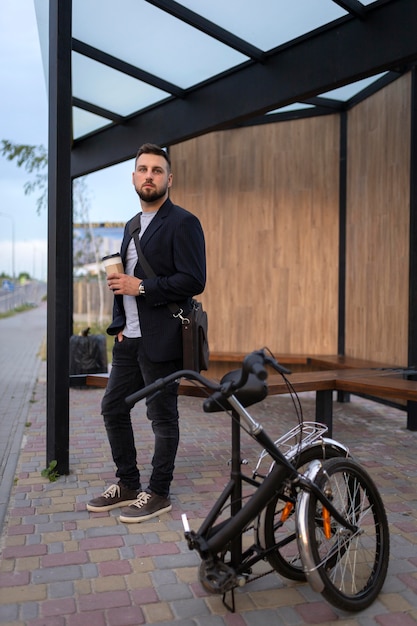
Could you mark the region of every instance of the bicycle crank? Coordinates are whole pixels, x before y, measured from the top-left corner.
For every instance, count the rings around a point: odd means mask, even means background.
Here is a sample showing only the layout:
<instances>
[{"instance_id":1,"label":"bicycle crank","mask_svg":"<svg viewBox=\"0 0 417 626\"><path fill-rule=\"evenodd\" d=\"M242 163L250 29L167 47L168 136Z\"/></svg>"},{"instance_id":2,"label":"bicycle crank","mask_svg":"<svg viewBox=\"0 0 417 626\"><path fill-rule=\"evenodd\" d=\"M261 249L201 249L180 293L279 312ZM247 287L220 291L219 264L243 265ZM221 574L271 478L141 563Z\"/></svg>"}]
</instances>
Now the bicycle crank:
<instances>
[{"instance_id":1,"label":"bicycle crank","mask_svg":"<svg viewBox=\"0 0 417 626\"><path fill-rule=\"evenodd\" d=\"M221 561L214 561L212 558L202 561L199 568L199 579L204 589L210 593L217 594L224 594L239 586L243 586L246 582L246 578L243 576L238 576L233 568Z\"/></svg>"}]
</instances>

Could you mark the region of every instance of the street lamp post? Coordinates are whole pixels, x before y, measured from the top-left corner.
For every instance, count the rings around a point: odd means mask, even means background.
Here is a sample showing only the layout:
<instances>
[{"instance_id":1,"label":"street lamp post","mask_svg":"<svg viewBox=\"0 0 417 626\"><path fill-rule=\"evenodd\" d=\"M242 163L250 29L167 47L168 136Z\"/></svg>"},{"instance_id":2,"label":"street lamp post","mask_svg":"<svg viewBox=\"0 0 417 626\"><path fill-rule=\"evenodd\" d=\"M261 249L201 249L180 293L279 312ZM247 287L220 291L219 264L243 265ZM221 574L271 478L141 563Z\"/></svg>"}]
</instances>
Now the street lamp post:
<instances>
[{"instance_id":1,"label":"street lamp post","mask_svg":"<svg viewBox=\"0 0 417 626\"><path fill-rule=\"evenodd\" d=\"M13 282L15 279L15 224L13 216L12 217L9 213L0 212L0 216L2 216L6 217L10 219L12 224L12 276Z\"/></svg>"}]
</instances>

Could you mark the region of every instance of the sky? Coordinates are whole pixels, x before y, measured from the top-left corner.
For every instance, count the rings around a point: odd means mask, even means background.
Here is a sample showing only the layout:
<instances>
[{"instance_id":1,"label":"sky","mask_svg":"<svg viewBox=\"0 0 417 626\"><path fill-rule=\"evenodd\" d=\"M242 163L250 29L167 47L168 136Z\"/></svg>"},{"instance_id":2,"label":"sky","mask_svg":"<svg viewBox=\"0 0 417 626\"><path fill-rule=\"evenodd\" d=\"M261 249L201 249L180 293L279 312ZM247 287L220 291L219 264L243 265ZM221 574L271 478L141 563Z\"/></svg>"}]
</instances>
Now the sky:
<instances>
[{"instance_id":1,"label":"sky","mask_svg":"<svg viewBox=\"0 0 417 626\"><path fill-rule=\"evenodd\" d=\"M0 140L5 139L17 144L48 145L48 113L47 90L41 55L35 10L33 0L0 0ZM0 156L0 271L11 275L14 267L16 277L21 272L28 272L32 277L45 280L47 276L47 212L37 213L36 201L39 194L24 195L24 184L32 179L24 169ZM127 162L86 177L90 208L90 219L94 222L125 222L138 211L138 200L131 183L133 163Z\"/></svg>"}]
</instances>

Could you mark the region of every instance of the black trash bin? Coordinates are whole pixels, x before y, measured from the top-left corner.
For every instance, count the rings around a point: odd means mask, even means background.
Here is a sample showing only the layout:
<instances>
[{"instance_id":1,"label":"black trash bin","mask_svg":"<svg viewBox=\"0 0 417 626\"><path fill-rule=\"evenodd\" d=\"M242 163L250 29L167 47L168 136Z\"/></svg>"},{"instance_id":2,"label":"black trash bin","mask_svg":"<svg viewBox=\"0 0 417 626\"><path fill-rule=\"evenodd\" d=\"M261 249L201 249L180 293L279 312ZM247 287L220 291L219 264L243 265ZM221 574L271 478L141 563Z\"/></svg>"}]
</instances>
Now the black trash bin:
<instances>
[{"instance_id":1,"label":"black trash bin","mask_svg":"<svg viewBox=\"0 0 417 626\"><path fill-rule=\"evenodd\" d=\"M73 335L70 339L70 375L103 373L107 373L108 369L107 364L106 336L102 334L92 335L89 334L89 328L80 335Z\"/></svg>"}]
</instances>

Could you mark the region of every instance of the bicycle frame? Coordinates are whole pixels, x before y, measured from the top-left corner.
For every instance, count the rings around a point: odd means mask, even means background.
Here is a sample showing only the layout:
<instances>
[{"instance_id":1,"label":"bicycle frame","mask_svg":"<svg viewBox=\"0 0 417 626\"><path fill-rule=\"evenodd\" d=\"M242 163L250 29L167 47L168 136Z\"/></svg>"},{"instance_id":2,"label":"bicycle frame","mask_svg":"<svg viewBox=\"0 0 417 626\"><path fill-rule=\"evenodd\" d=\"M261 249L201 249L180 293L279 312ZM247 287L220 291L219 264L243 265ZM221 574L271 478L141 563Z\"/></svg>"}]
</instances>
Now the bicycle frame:
<instances>
[{"instance_id":1,"label":"bicycle frame","mask_svg":"<svg viewBox=\"0 0 417 626\"><path fill-rule=\"evenodd\" d=\"M266 396L266 364L283 375L291 394L293 389L285 374L290 373L263 349L247 355L243 361L241 370L231 372L218 383L190 370L181 370L156 381L127 397L126 402L131 406L139 400L157 393L178 378L194 379L211 391L203 405L205 412L226 411L232 417L231 434L232 453L230 479L198 531L190 530L186 514L182 516L186 540L190 549L196 549L201 557L200 582L210 593L222 593L225 606L225 594L231 591L234 611L234 589L250 579L253 565L266 559L275 571L293 580L301 580L300 575L307 577L312 586L337 607L355 611L365 609L377 597L386 576L389 556L389 532L387 519L382 500L371 478L363 468L351 458L346 448L334 440L322 437L325 427L320 424L300 422L296 427L274 442L244 407L260 401ZM241 427L264 449L251 477L244 475L241 469ZM253 544L243 551L243 534L252 527L255 535ZM261 474L258 470L262 459L269 456L269 469ZM244 483L254 489L249 495L243 494ZM331 456L322 455L318 445ZM356 516L360 498L361 515ZM296 540L294 561L292 543ZM223 512L227 509L227 518L222 519ZM287 528L285 521L292 518ZM296 444L288 446L294 438ZM362 524L365 515L368 523Z\"/></svg>"},{"instance_id":2,"label":"bicycle frame","mask_svg":"<svg viewBox=\"0 0 417 626\"><path fill-rule=\"evenodd\" d=\"M242 562L243 553L242 544L242 531L256 516L267 503L272 494L266 494L259 503L256 495L262 483L243 474L241 470L240 440L241 434L240 414L233 408L231 434L232 450L230 480L199 529L198 533L186 532L186 536L191 550L196 548L203 559L219 551L230 542L231 566L237 569ZM242 501L242 492L243 482L255 487L256 491L243 508ZM230 519L224 521L215 526L216 521L230 497Z\"/></svg>"},{"instance_id":3,"label":"bicycle frame","mask_svg":"<svg viewBox=\"0 0 417 626\"><path fill-rule=\"evenodd\" d=\"M335 518L349 529L354 531L354 527L335 510L331 503L315 486L309 479L305 479L284 456L265 432L260 424L253 419L234 395L227 398L232 408L232 456L230 480L197 532L189 530L188 523L183 515L185 534L190 549L196 549L204 561L228 548L230 552L230 565L238 573L245 573L250 566L264 558L267 551L257 546L253 558L245 562L242 545L242 534L247 526L256 519L268 503L282 487L284 481L289 478L299 485L300 489L313 491ZM270 455L275 463L267 477L260 483L246 476L241 472L240 439L241 419L243 419L250 434ZM242 499L242 486L245 482L257 488L243 506ZM224 506L230 497L230 518L215 524ZM250 551L244 555L250 557Z\"/></svg>"}]
</instances>

